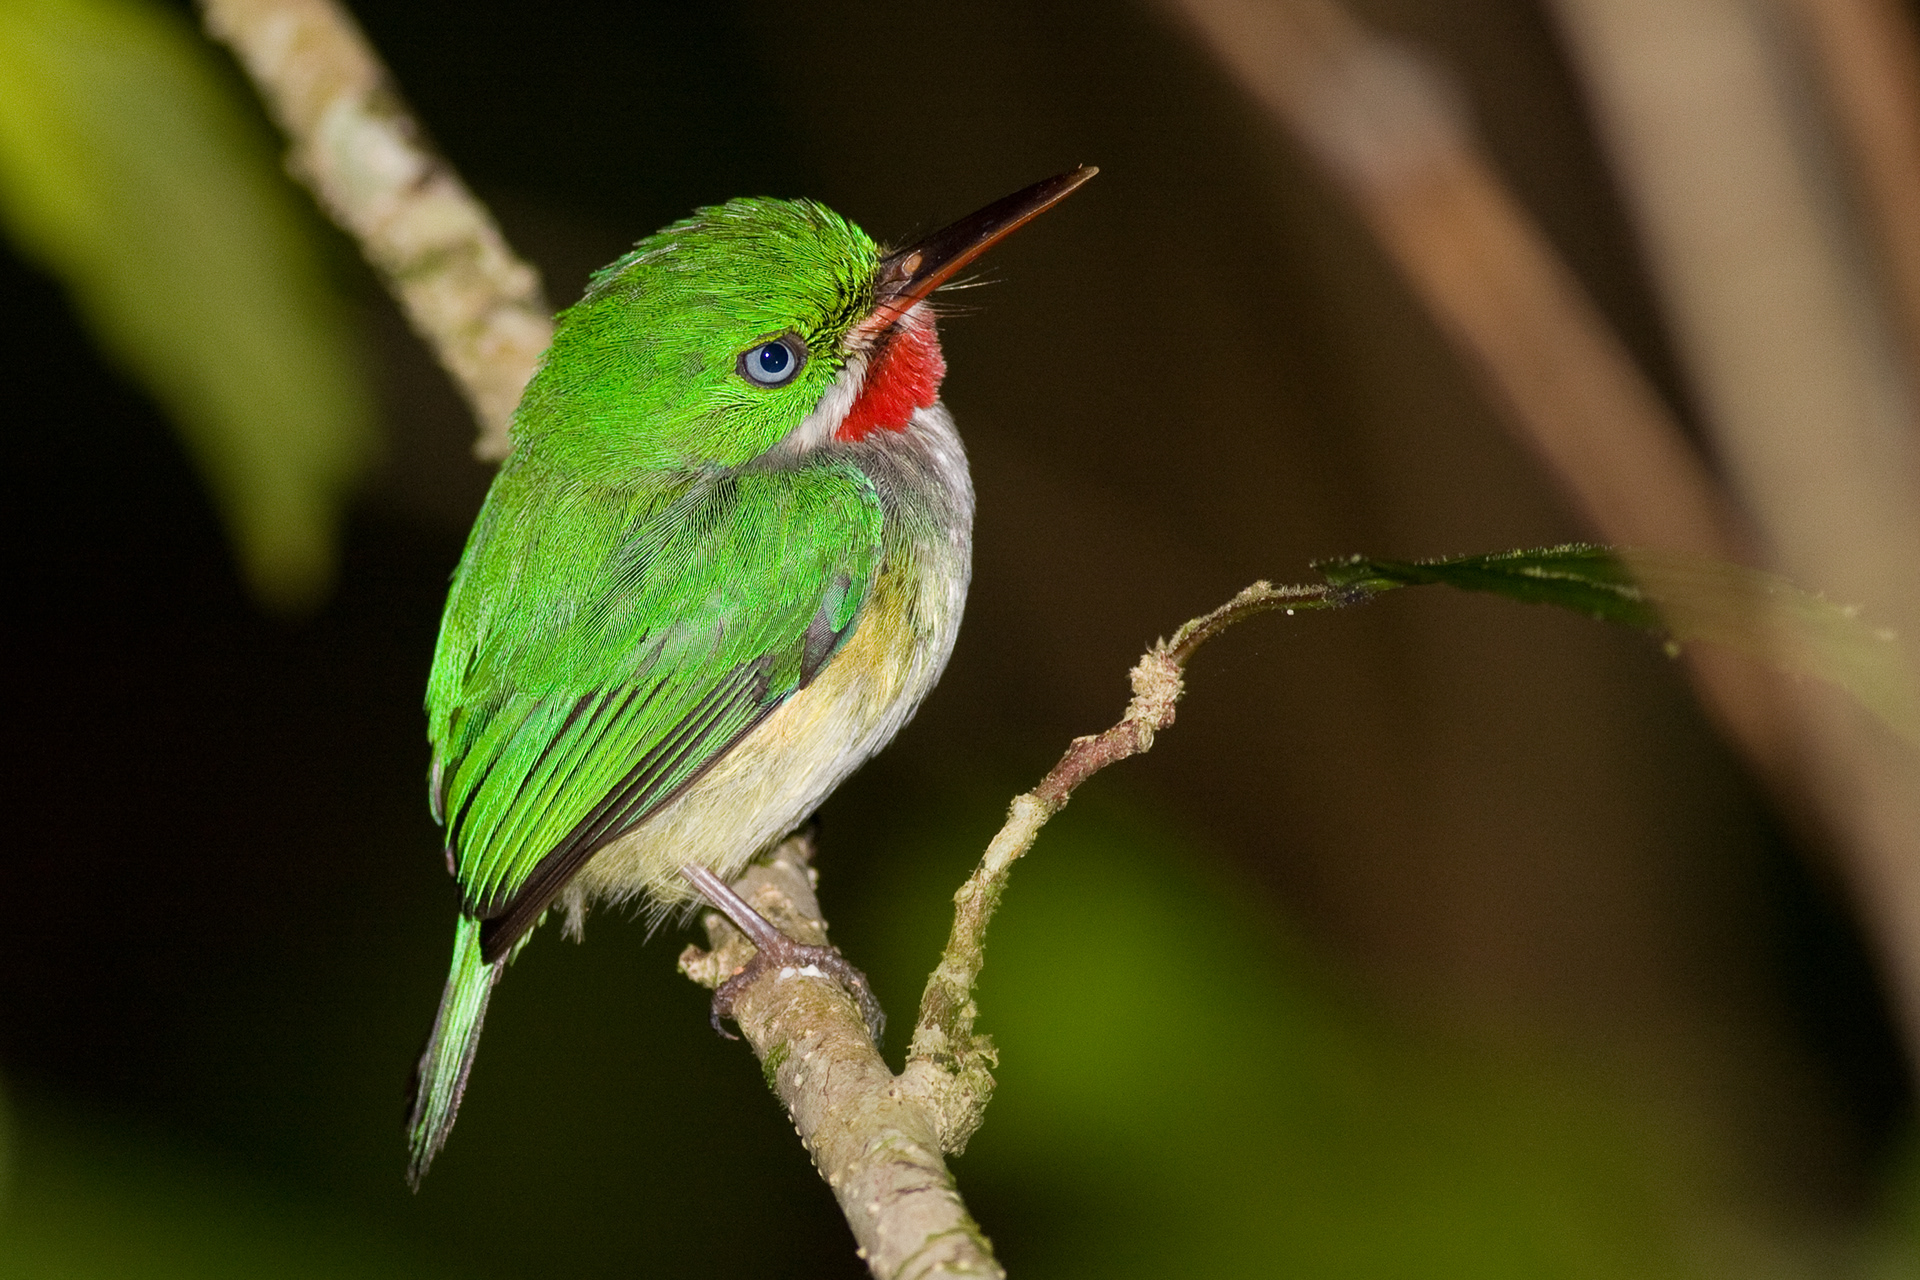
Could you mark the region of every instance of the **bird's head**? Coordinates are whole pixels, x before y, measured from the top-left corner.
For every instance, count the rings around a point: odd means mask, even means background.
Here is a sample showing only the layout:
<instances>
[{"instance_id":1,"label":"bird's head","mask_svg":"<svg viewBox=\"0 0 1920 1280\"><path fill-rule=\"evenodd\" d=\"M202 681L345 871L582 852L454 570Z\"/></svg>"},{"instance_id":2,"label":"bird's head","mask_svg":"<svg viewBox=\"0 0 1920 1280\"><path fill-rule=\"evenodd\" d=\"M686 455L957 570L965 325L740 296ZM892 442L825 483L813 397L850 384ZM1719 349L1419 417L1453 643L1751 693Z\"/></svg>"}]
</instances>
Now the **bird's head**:
<instances>
[{"instance_id":1,"label":"bird's head","mask_svg":"<svg viewBox=\"0 0 1920 1280\"><path fill-rule=\"evenodd\" d=\"M649 237L594 277L583 300L561 316L553 343L514 417L515 442L598 481L616 483L642 474L734 467L775 451L798 452L907 427L915 411L932 406L946 369L926 298L980 253L1070 193L1097 171L1084 166L1004 198L905 249L887 253L850 221L812 201L750 198L708 208Z\"/></svg>"}]
</instances>

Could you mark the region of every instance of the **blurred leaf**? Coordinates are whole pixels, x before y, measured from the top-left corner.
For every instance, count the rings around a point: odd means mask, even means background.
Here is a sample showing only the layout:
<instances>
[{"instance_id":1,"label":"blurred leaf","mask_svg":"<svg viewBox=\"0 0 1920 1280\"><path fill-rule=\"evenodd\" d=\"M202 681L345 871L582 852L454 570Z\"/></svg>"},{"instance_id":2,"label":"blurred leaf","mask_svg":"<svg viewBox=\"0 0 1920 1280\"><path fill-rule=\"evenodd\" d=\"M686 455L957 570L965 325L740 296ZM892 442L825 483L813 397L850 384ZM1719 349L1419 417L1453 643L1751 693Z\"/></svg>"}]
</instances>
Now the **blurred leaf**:
<instances>
[{"instance_id":1,"label":"blurred leaf","mask_svg":"<svg viewBox=\"0 0 1920 1280\"><path fill-rule=\"evenodd\" d=\"M145 0L0 0L0 220L23 250L62 280L103 346L140 380L177 425L213 491L256 595L276 607L296 609L314 604L329 585L341 496L370 450L370 404L345 311L326 280L313 222L211 49L177 14Z\"/></svg>"},{"instance_id":2,"label":"blurred leaf","mask_svg":"<svg viewBox=\"0 0 1920 1280\"><path fill-rule=\"evenodd\" d=\"M1672 637L1679 642L1707 641L1732 648L1794 674L1812 677L1839 686L1906 740L1920 745L1920 690L1894 633L1862 622L1855 607L1838 605L1778 577L1742 566L1665 552L1630 548L1619 551L1620 558L1659 610Z\"/></svg>"},{"instance_id":3,"label":"blurred leaf","mask_svg":"<svg viewBox=\"0 0 1920 1280\"><path fill-rule=\"evenodd\" d=\"M129 1136L110 1127L78 1119L65 1109L38 1103L19 1107L12 1136L14 1172L9 1197L0 1207L0 1272L10 1280L237 1280L363 1280L428 1274L406 1258L407 1248L386 1243L363 1225L169 1143Z\"/></svg>"},{"instance_id":4,"label":"blurred leaf","mask_svg":"<svg viewBox=\"0 0 1920 1280\"><path fill-rule=\"evenodd\" d=\"M14 1144L10 1113L4 1095L0 1093L0 1222L4 1221L11 1184L11 1173Z\"/></svg>"},{"instance_id":5,"label":"blurred leaf","mask_svg":"<svg viewBox=\"0 0 1920 1280\"><path fill-rule=\"evenodd\" d=\"M1909 1280L1920 1275L1920 1134L1909 1121L1887 1189L1865 1272L1868 1280Z\"/></svg>"},{"instance_id":6,"label":"blurred leaf","mask_svg":"<svg viewBox=\"0 0 1920 1280\"><path fill-rule=\"evenodd\" d=\"M1314 562L1313 567L1334 585L1377 591L1416 585L1448 585L1462 590L1493 593L1522 602L1556 606L1606 621L1653 631L1662 624L1617 554L1608 548L1584 544L1570 544L1548 548L1410 562L1359 556Z\"/></svg>"},{"instance_id":7,"label":"blurred leaf","mask_svg":"<svg viewBox=\"0 0 1920 1280\"><path fill-rule=\"evenodd\" d=\"M1702 1158L1642 1110L1571 1064L1506 1058L1396 1031L1352 997L1317 979L1242 886L1220 880L1177 836L1093 794L1080 794L1023 862L996 921L980 997L981 1023L1001 1051L995 1103L955 1174L1014 1274L1033 1277L1313 1277L1317 1280L1572 1280L1660 1280L1716 1274L1698 1239L1735 1230L1703 1193ZM898 912L899 949L950 911L949 836L931 835L925 848L896 848L905 884L884 898L922 907Z\"/></svg>"},{"instance_id":8,"label":"blurred leaf","mask_svg":"<svg viewBox=\"0 0 1920 1280\"><path fill-rule=\"evenodd\" d=\"M1834 604L1777 576L1735 564L1666 551L1571 544L1550 548L1412 562L1357 556L1314 563L1332 585L1377 592L1415 585L1442 585L1567 609L1601 620L1666 633L1674 643L1708 642L1732 648L1789 673L1816 678L1838 686L1908 741L1920 744L1920 691L1894 634L1861 621L1855 608Z\"/></svg>"}]
</instances>

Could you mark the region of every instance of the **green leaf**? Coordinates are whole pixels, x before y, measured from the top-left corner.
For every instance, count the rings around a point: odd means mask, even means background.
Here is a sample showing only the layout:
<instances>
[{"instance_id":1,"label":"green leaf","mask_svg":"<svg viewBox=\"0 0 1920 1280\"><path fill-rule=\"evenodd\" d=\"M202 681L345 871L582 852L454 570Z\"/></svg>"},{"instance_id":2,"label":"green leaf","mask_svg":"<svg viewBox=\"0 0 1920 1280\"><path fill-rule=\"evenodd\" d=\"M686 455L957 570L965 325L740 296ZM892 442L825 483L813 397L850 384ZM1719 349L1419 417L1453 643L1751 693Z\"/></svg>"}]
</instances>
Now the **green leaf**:
<instances>
[{"instance_id":1,"label":"green leaf","mask_svg":"<svg viewBox=\"0 0 1920 1280\"><path fill-rule=\"evenodd\" d=\"M1892 1163L1892 1173L1883 1190L1878 1214L1870 1229L1868 1244L1868 1263L1862 1272L1868 1280L1900 1280L1920 1274L1920 1135L1909 1120Z\"/></svg>"},{"instance_id":2,"label":"green leaf","mask_svg":"<svg viewBox=\"0 0 1920 1280\"><path fill-rule=\"evenodd\" d=\"M213 51L177 14L144 0L0 0L0 223L25 253L62 281L104 350L143 384L176 425L214 494L255 593L269 604L294 610L315 603L330 580L341 497L367 456L372 439L370 402L345 309L328 282L315 222L280 169L264 132Z\"/></svg>"},{"instance_id":3,"label":"green leaf","mask_svg":"<svg viewBox=\"0 0 1920 1280\"><path fill-rule=\"evenodd\" d=\"M11 1196L0 1208L0 1274L11 1280L340 1280L410 1280L449 1273L423 1264L423 1250L391 1237L380 1224L348 1216L336 1207L301 1193L298 1183L232 1165L154 1132L141 1133L41 1099L23 1097L8 1120L16 1172Z\"/></svg>"},{"instance_id":4,"label":"green leaf","mask_svg":"<svg viewBox=\"0 0 1920 1280\"><path fill-rule=\"evenodd\" d=\"M1672 645L1706 642L1732 648L1789 673L1819 679L1839 687L1908 741L1920 743L1920 690L1896 636L1861 620L1855 608L1834 604L1775 575L1734 564L1675 552L1569 544L1550 548L1412 562L1353 556L1314 564L1332 586L1375 592L1417 585L1443 585L1563 608L1601 620L1667 634Z\"/></svg>"},{"instance_id":5,"label":"green leaf","mask_svg":"<svg viewBox=\"0 0 1920 1280\"><path fill-rule=\"evenodd\" d=\"M1315 562L1313 567L1335 586L1380 591L1415 585L1446 585L1462 590L1493 593L1526 603L1552 605L1605 621L1651 630L1663 629L1660 617L1614 550L1588 544L1567 544L1553 547L1413 562L1358 556Z\"/></svg>"},{"instance_id":6,"label":"green leaf","mask_svg":"<svg viewBox=\"0 0 1920 1280\"><path fill-rule=\"evenodd\" d=\"M1819 679L1839 687L1908 741L1920 745L1920 693L1907 655L1893 632L1862 621L1856 607L1836 604L1779 577L1742 566L1669 552L1627 548L1617 552L1621 561L1657 607L1674 642L1706 641L1732 648L1788 672Z\"/></svg>"},{"instance_id":7,"label":"green leaf","mask_svg":"<svg viewBox=\"0 0 1920 1280\"><path fill-rule=\"evenodd\" d=\"M1107 787L1083 790L1022 863L994 925L979 995L980 1025L1001 1051L993 1106L957 1170L963 1191L1015 1274L1028 1277L1311 1277L1315 1280L1540 1280L1694 1280L1713 1274L1694 1241L1726 1213L1708 1181L1690 1175L1716 1155L1685 1129L1656 1127L1630 1097L1571 1061L1548 1061L1395 1027L1353 987L1324 974L1247 887L1221 873L1219 860ZM873 893L889 938L876 972L924 973L952 910L952 882L979 853L966 833L979 802L887 836L890 856Z\"/></svg>"}]
</instances>

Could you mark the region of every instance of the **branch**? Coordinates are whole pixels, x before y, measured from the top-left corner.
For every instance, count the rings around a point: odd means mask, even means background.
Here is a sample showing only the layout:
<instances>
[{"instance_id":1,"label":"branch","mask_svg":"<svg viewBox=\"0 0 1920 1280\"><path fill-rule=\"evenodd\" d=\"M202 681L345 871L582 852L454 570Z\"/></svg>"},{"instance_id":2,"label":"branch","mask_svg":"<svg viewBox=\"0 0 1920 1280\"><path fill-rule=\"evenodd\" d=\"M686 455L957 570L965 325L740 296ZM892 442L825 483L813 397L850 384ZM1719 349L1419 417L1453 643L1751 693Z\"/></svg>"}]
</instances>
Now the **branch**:
<instances>
[{"instance_id":1,"label":"branch","mask_svg":"<svg viewBox=\"0 0 1920 1280\"><path fill-rule=\"evenodd\" d=\"M853 998L831 981L797 981L801 974L785 969L747 986L735 1000L732 1016L760 1060L769 1086L783 1103L816 1167L834 1192L872 1274L889 1279L941 1274L1004 1277L988 1242L966 1211L943 1159L943 1146L930 1106L892 1074L875 1047ZM812 885L810 836L797 835L782 843L733 884L747 902L796 941L824 945L828 935ZM712 950L689 946L679 959L682 971L699 984L713 989L744 966L754 947L719 912L708 912L703 918Z\"/></svg>"},{"instance_id":2,"label":"branch","mask_svg":"<svg viewBox=\"0 0 1920 1280\"><path fill-rule=\"evenodd\" d=\"M1041 828L1066 804L1075 790L1100 769L1151 749L1157 733L1173 724L1176 704L1184 691L1184 666L1202 645L1232 625L1258 613L1328 609L1362 601L1367 593L1322 585L1277 587L1258 581L1215 610L1186 622L1171 638L1152 645L1129 674L1134 694L1121 720L1101 734L1077 738L1034 790L1013 799L1007 820L991 842L978 868L955 895L955 918L942 959L926 983L905 1072L941 1102L940 1119L947 1149L959 1153L979 1125L994 1085L990 1071L996 1060L990 1041L972 1030L977 1010L971 995L984 961L985 932L1016 861L1031 848Z\"/></svg>"},{"instance_id":3,"label":"branch","mask_svg":"<svg viewBox=\"0 0 1920 1280\"><path fill-rule=\"evenodd\" d=\"M232 48L291 143L287 164L337 224L355 239L419 335L430 345L480 421L476 456L496 462L509 452L508 422L553 332L552 315L535 270L511 252L490 214L427 141L378 58L348 14L331 0L200 0L208 33Z\"/></svg>"},{"instance_id":4,"label":"branch","mask_svg":"<svg viewBox=\"0 0 1920 1280\"><path fill-rule=\"evenodd\" d=\"M793 981L805 975L788 970L765 976L739 993L734 1016L823 1177L833 1189L872 1274L885 1280L941 1275L1004 1276L987 1240L964 1206L942 1156L960 1153L981 1122L994 1085L995 1052L988 1037L975 1035L973 988L984 962L984 934L1014 864L1077 787L1104 767L1150 749L1158 732L1172 725L1187 663L1201 646L1235 623L1257 614L1328 609L1364 601L1371 592L1334 586L1273 586L1261 581L1150 647L1131 673L1133 696L1120 720L1103 733L1076 739L1034 790L1014 798L1007 821L955 897L956 915L942 960L928 980L904 1070L897 1077L886 1068L851 997L830 981ZM810 838L795 835L748 871L734 886L749 903L798 941L825 945L828 933L813 891ZM715 988L751 959L752 945L717 911L703 916L711 950L690 947L681 955L681 970L704 987Z\"/></svg>"}]
</instances>

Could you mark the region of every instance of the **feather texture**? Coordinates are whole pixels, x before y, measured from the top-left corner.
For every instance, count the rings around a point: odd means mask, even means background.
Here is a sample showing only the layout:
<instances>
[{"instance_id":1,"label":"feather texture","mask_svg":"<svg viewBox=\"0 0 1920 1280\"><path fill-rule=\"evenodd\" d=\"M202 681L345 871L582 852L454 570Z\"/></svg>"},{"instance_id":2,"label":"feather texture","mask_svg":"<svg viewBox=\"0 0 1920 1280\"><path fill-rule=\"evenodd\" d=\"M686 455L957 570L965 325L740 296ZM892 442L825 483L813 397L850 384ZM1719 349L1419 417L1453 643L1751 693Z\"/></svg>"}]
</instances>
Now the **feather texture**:
<instances>
[{"instance_id":1,"label":"feather texture","mask_svg":"<svg viewBox=\"0 0 1920 1280\"><path fill-rule=\"evenodd\" d=\"M469 913L491 920L510 913L545 859L579 862L666 801L816 673L837 648L863 604L881 553L882 511L871 481L843 459L816 458L794 468L697 478L668 493L566 495L583 509L567 523L601 536L565 542L552 538L554 484L521 471L502 477L488 503L507 506L505 517L484 516L469 561L511 567L501 575L461 575L452 593L432 682L446 709L431 725L443 780L447 836ZM487 949L496 958L515 938L495 938Z\"/></svg>"},{"instance_id":2,"label":"feather texture","mask_svg":"<svg viewBox=\"0 0 1920 1280\"><path fill-rule=\"evenodd\" d=\"M411 1155L408 1172L408 1183L415 1189L449 1133L465 1088L491 990L499 975L500 966L487 964L481 957L478 922L463 917L457 927L453 964L428 1044L416 1070L408 1126Z\"/></svg>"}]
</instances>

